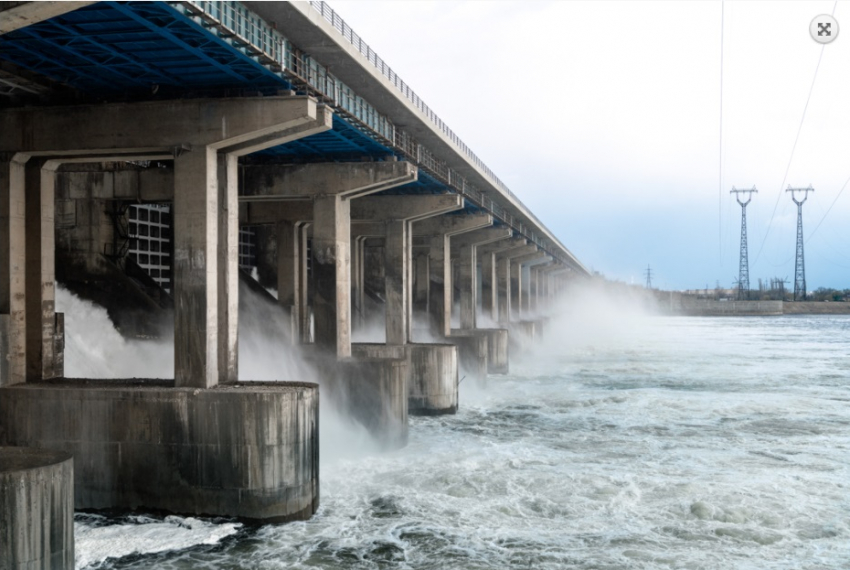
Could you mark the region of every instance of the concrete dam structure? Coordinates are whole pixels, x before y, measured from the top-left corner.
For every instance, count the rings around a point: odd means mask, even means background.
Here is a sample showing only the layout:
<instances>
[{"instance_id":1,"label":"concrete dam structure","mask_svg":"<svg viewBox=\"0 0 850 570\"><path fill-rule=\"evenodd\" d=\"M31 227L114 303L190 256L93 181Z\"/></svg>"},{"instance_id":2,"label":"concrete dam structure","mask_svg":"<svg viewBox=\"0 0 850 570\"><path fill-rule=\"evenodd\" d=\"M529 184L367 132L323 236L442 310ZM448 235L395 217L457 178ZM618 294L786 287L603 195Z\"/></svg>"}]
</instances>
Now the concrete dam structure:
<instances>
[{"instance_id":1,"label":"concrete dam structure","mask_svg":"<svg viewBox=\"0 0 850 570\"><path fill-rule=\"evenodd\" d=\"M283 372L279 382L257 382L239 376L239 294L276 295L270 309L286 316L288 343L299 346L317 371L324 398L347 402L349 413L389 449L407 444L409 414L446 414L458 410L458 379L466 374L484 386L488 374L507 373L510 353L542 331L544 310L568 280L589 274L582 264L388 66L324 2L190 2L0 2L0 447L0 474L6 479L35 465L11 459L20 450L73 488L73 506L43 504L33 517L66 517L74 509L153 509L185 514L227 516L264 521L306 520L319 507L319 386ZM64 353L65 323L55 304L57 283L105 307L121 334L145 338L173 325L174 379L114 378L65 378ZM69 567L67 520L62 519L43 565L31 558L9 567ZM383 320L383 341L354 342L355 335L378 317ZM8 541L0 544L0 563L22 549Z\"/></svg>"}]
</instances>

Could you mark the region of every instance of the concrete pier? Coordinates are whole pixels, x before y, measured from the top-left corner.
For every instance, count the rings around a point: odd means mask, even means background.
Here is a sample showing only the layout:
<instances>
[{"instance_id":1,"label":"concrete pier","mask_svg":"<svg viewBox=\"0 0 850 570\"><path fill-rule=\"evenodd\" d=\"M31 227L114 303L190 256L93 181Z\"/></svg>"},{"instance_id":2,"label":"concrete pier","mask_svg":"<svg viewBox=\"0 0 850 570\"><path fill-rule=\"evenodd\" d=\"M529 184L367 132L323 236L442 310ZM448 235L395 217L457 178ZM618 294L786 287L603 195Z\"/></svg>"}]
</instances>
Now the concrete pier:
<instances>
[{"instance_id":1,"label":"concrete pier","mask_svg":"<svg viewBox=\"0 0 850 570\"><path fill-rule=\"evenodd\" d=\"M408 389L408 414L413 415L437 415L455 413L458 407L458 388L459 354L458 347L453 344L423 343L411 343L404 345L389 345L378 343L355 343L351 346L355 357L377 359L404 359L408 367L407 385Z\"/></svg>"},{"instance_id":2,"label":"concrete pier","mask_svg":"<svg viewBox=\"0 0 850 570\"><path fill-rule=\"evenodd\" d=\"M302 383L239 383L207 389L177 388L165 381L118 381L57 380L11 386L0 390L0 445L33 445L72 453L75 459L74 491L77 509L152 509L191 515L224 515L269 522L308 519L318 508L319 490L318 385Z\"/></svg>"},{"instance_id":3,"label":"concrete pier","mask_svg":"<svg viewBox=\"0 0 850 570\"><path fill-rule=\"evenodd\" d=\"M73 570L74 566L74 463L70 453L52 450L22 447L0 447L0 568L7 570Z\"/></svg>"},{"instance_id":4,"label":"concrete pier","mask_svg":"<svg viewBox=\"0 0 850 570\"><path fill-rule=\"evenodd\" d=\"M356 348L363 345L353 344L352 348L357 351L354 356L338 360L322 359L314 362L323 378L330 379L329 398L348 411L353 419L365 427L375 440L385 449L400 449L408 444L408 388L409 366L402 347L398 347L389 355L385 352L380 357L371 357Z\"/></svg>"}]
</instances>

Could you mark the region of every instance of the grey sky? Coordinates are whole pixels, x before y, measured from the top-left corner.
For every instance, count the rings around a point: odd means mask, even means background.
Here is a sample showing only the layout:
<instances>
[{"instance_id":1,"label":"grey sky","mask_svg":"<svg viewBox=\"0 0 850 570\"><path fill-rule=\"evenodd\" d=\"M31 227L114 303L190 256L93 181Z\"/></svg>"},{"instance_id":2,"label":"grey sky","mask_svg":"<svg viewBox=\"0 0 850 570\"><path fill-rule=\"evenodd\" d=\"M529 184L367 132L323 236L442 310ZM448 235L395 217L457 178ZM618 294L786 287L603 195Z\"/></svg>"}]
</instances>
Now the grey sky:
<instances>
[{"instance_id":1,"label":"grey sky","mask_svg":"<svg viewBox=\"0 0 850 570\"><path fill-rule=\"evenodd\" d=\"M793 284L796 210L784 186L815 186L804 209L808 287L850 287L850 247L846 238L850 214L850 189L838 195L850 175L850 1L839 1L834 16L845 27L837 40L823 48L809 37L809 22L820 13L832 13L835 1L777 1L724 3L723 114L723 178L719 186L721 1L689 2L423 2L330 2L344 19L508 185L584 264L612 278L643 283L645 266L652 265L656 287L683 288L730 286L738 271L740 209L729 194L730 187L758 187L759 193L748 208L751 286L760 278L787 277ZM822 48L823 55L792 161L792 151Z\"/></svg>"}]
</instances>

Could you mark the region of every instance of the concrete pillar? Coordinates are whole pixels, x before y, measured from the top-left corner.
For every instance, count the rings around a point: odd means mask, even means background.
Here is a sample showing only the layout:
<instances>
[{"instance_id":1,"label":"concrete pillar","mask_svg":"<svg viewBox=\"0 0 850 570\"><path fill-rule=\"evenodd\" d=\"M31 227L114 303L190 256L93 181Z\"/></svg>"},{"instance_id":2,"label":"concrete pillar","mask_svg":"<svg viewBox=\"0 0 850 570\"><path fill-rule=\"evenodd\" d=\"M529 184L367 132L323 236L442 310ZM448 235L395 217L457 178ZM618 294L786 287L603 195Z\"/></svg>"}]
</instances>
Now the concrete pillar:
<instances>
[{"instance_id":1,"label":"concrete pillar","mask_svg":"<svg viewBox=\"0 0 850 570\"><path fill-rule=\"evenodd\" d=\"M520 319L529 313L529 298L530 284L528 283L530 274L530 266L550 261L552 258L541 251L536 251L525 255L516 256L512 260L512 276L517 274L517 280L516 285L517 289L515 298L516 304L517 317Z\"/></svg>"},{"instance_id":2,"label":"concrete pillar","mask_svg":"<svg viewBox=\"0 0 850 570\"><path fill-rule=\"evenodd\" d=\"M276 226L277 246L278 303L282 306L289 316L290 322L289 330L291 343L298 344L301 338L300 329L302 321L301 308L301 302L302 298L301 289L302 282L301 277L301 222L279 221Z\"/></svg>"},{"instance_id":3,"label":"concrete pillar","mask_svg":"<svg viewBox=\"0 0 850 570\"><path fill-rule=\"evenodd\" d=\"M355 277L357 284L356 288L357 292L357 304L359 308L357 316L361 325L365 323L365 244L366 238L361 236L357 238L355 243L358 253L359 263Z\"/></svg>"},{"instance_id":4,"label":"concrete pillar","mask_svg":"<svg viewBox=\"0 0 850 570\"><path fill-rule=\"evenodd\" d=\"M62 350L55 345L56 329L55 298L55 224L54 220L55 202L55 171L59 164L34 158L28 162L25 170L27 199L26 208L26 344L27 380L39 380L64 376L61 356Z\"/></svg>"},{"instance_id":5,"label":"concrete pillar","mask_svg":"<svg viewBox=\"0 0 850 570\"><path fill-rule=\"evenodd\" d=\"M429 253L426 249L425 251L414 252L413 263L413 294L412 305L415 311L425 314L429 313L429 290L430 260Z\"/></svg>"},{"instance_id":6,"label":"concrete pillar","mask_svg":"<svg viewBox=\"0 0 850 570\"><path fill-rule=\"evenodd\" d=\"M476 309L477 303L476 294L477 290L476 283L476 272L477 268L476 249L476 245L471 244L461 246L460 251L459 279L460 297L460 329L472 329L476 328Z\"/></svg>"},{"instance_id":7,"label":"concrete pillar","mask_svg":"<svg viewBox=\"0 0 850 570\"><path fill-rule=\"evenodd\" d=\"M498 321L500 325L504 326L510 324L512 311L511 308L512 299L511 286L511 277L510 272L511 264L509 258L499 257L497 261L498 303L498 310L499 316Z\"/></svg>"},{"instance_id":8,"label":"concrete pillar","mask_svg":"<svg viewBox=\"0 0 850 570\"><path fill-rule=\"evenodd\" d=\"M434 328L439 335L443 337L449 336L451 331L451 295L452 283L450 245L450 237L444 234L439 236L432 237L429 250L430 264L429 294L430 312Z\"/></svg>"},{"instance_id":9,"label":"concrete pillar","mask_svg":"<svg viewBox=\"0 0 850 570\"><path fill-rule=\"evenodd\" d=\"M28 157L4 152L0 159L0 317L7 328L5 331L0 330L0 337L6 341L0 345L0 386L26 382L26 359L25 252L26 229L25 208L25 164Z\"/></svg>"},{"instance_id":10,"label":"concrete pillar","mask_svg":"<svg viewBox=\"0 0 850 570\"><path fill-rule=\"evenodd\" d=\"M495 253L491 252L480 255L482 276L482 312L486 316L493 322L498 322L498 306L497 302L498 298Z\"/></svg>"},{"instance_id":11,"label":"concrete pillar","mask_svg":"<svg viewBox=\"0 0 850 570\"><path fill-rule=\"evenodd\" d=\"M520 263L510 262L510 287L511 299L509 315L509 320L520 320L522 312L521 307L522 272L522 267Z\"/></svg>"},{"instance_id":12,"label":"concrete pillar","mask_svg":"<svg viewBox=\"0 0 850 570\"><path fill-rule=\"evenodd\" d=\"M218 279L217 288L218 316L218 383L234 383L238 381L238 299L239 269L238 265L239 245L238 174L238 155L231 153L217 153L218 177Z\"/></svg>"},{"instance_id":13,"label":"concrete pillar","mask_svg":"<svg viewBox=\"0 0 850 570\"><path fill-rule=\"evenodd\" d=\"M300 317L300 322L298 325L301 343L306 344L314 341L311 325L312 320L309 299L311 298L310 281L308 274L308 236L312 229L312 223L303 223L300 228L299 241L299 269L298 274L300 282L298 288L297 304Z\"/></svg>"},{"instance_id":14,"label":"concrete pillar","mask_svg":"<svg viewBox=\"0 0 850 570\"><path fill-rule=\"evenodd\" d=\"M384 251L385 257L386 330L386 344L391 345L403 345L408 343L410 339L409 298L409 272L411 252L409 237L409 223L403 220L392 220L387 222L386 229L386 239Z\"/></svg>"},{"instance_id":15,"label":"concrete pillar","mask_svg":"<svg viewBox=\"0 0 850 570\"><path fill-rule=\"evenodd\" d=\"M339 195L325 195L314 198L314 208L312 254L312 267L314 291L315 342L318 347L331 352L340 357L351 357L350 254L350 211L351 201Z\"/></svg>"},{"instance_id":16,"label":"concrete pillar","mask_svg":"<svg viewBox=\"0 0 850 570\"><path fill-rule=\"evenodd\" d=\"M502 251L497 254L497 271L499 302L499 323L503 325L509 324L518 308L518 291L514 290L520 282L516 273L512 268L512 259L521 256L536 252L538 247L531 245L519 245Z\"/></svg>"},{"instance_id":17,"label":"concrete pillar","mask_svg":"<svg viewBox=\"0 0 850 570\"><path fill-rule=\"evenodd\" d=\"M500 242L510 237L513 231L508 228L488 227L456 235L452 239L453 254L458 257L458 276L460 295L460 329L469 330L476 328L477 318L477 302L478 268L477 257L479 248L485 248L489 245Z\"/></svg>"},{"instance_id":18,"label":"concrete pillar","mask_svg":"<svg viewBox=\"0 0 850 570\"><path fill-rule=\"evenodd\" d=\"M173 294L175 309L175 386L206 388L214 387L220 381L218 353L219 341L218 318L219 307L218 252L218 209L217 154L214 148L206 146L186 152L174 159L175 194L174 199L174 221Z\"/></svg>"}]
</instances>

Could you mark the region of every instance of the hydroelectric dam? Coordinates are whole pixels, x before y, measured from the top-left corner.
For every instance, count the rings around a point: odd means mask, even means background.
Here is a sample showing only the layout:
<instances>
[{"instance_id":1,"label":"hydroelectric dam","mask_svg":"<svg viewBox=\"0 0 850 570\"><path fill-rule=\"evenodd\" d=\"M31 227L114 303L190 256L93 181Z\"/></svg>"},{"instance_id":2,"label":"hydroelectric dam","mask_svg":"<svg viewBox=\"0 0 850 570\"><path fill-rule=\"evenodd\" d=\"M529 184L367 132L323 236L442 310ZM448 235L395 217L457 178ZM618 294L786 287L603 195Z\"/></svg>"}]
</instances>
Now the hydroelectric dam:
<instances>
[{"instance_id":1,"label":"hydroelectric dam","mask_svg":"<svg viewBox=\"0 0 850 570\"><path fill-rule=\"evenodd\" d=\"M279 383L239 378L239 295L264 298L266 310L286 318L288 343L299 347L321 380L323 401L336 400L387 449L406 445L409 414L452 414L458 409L458 383L464 376L485 386L487 375L507 373L510 353L543 332L546 309L569 282L590 272L325 2L0 2L0 568L73 568L73 509L135 509L269 521L304 520L319 507L319 387L282 370ZM163 319L173 319L174 379L149 381L143 368L132 378L96 379L65 377L64 349L66 322L56 307L56 284L105 307L122 335L154 336ZM352 342L353 335L377 317L386 321L384 342ZM414 323L425 323L429 342L414 342Z\"/></svg>"}]
</instances>

